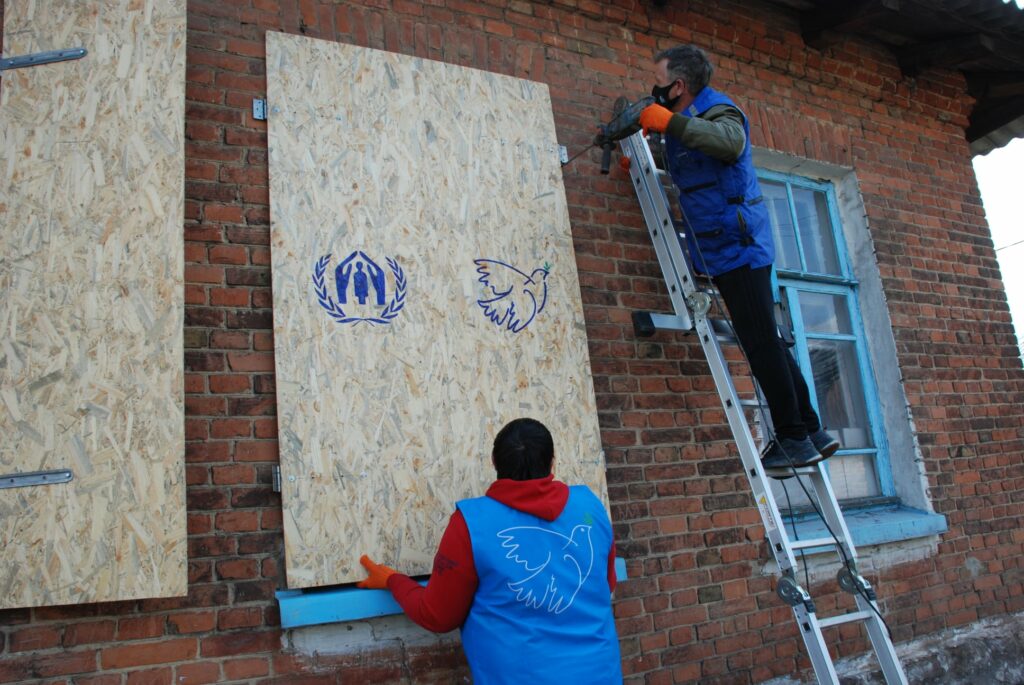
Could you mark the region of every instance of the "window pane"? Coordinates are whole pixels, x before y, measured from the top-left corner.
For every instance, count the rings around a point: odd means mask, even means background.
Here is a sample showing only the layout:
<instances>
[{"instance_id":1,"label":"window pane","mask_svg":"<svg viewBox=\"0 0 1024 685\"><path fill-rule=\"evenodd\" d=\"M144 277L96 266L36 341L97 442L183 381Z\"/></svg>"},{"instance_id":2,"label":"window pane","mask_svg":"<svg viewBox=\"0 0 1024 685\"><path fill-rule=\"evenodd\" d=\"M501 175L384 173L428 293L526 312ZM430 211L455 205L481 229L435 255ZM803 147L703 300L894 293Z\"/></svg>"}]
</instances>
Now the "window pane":
<instances>
[{"instance_id":1,"label":"window pane","mask_svg":"<svg viewBox=\"0 0 1024 685\"><path fill-rule=\"evenodd\" d=\"M826 197L824 193L794 186L792 190L800 235L807 271L835 275L841 275L831 223L828 210Z\"/></svg>"},{"instance_id":2,"label":"window pane","mask_svg":"<svg viewBox=\"0 0 1024 685\"><path fill-rule=\"evenodd\" d=\"M873 447L874 443L868 421L860 372L853 341L816 340L810 338L807 342L812 369L814 388L817 397L820 418L831 434L838 438L843 447L847 449Z\"/></svg>"},{"instance_id":3,"label":"window pane","mask_svg":"<svg viewBox=\"0 0 1024 685\"><path fill-rule=\"evenodd\" d=\"M827 462L829 469L829 475L837 499L846 499L876 496L881 494L875 469L874 458L870 455L844 455L834 457Z\"/></svg>"},{"instance_id":4,"label":"window pane","mask_svg":"<svg viewBox=\"0 0 1024 685\"><path fill-rule=\"evenodd\" d=\"M829 475L837 500L878 496L881 492L873 456L869 454L854 454L852 455L836 455L827 461ZM771 487L779 508L784 512L791 507L796 508L812 504L803 490L814 493L814 488L810 479L804 476L798 476L803 482L803 488L793 479L782 481L772 480ZM787 533L792 532L787 524Z\"/></svg>"},{"instance_id":5,"label":"window pane","mask_svg":"<svg viewBox=\"0 0 1024 685\"><path fill-rule=\"evenodd\" d=\"M799 299L804 328L807 333L846 334L853 333L845 296L823 293L799 291Z\"/></svg>"},{"instance_id":6,"label":"window pane","mask_svg":"<svg viewBox=\"0 0 1024 685\"><path fill-rule=\"evenodd\" d=\"M760 183L763 196L769 211L776 250L776 267L791 270L801 270L801 266L794 227L792 219L785 185L763 180Z\"/></svg>"}]
</instances>

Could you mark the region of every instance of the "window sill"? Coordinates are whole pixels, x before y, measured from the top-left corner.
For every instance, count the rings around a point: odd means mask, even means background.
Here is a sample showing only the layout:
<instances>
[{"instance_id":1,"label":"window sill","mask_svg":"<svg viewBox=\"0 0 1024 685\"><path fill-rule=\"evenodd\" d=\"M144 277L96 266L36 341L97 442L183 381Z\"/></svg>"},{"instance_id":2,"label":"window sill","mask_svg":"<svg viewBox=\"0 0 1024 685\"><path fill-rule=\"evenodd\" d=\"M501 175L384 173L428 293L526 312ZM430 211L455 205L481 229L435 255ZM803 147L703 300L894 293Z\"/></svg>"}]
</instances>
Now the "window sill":
<instances>
[{"instance_id":1,"label":"window sill","mask_svg":"<svg viewBox=\"0 0 1024 685\"><path fill-rule=\"evenodd\" d=\"M288 628L360 620L383 616L401 614L402 610L387 590L367 590L346 586L307 590L280 590L275 593L279 603L282 628ZM616 579L620 581L627 578L624 558L615 558ZM420 580L420 585L425 585L427 580Z\"/></svg>"},{"instance_id":2,"label":"window sill","mask_svg":"<svg viewBox=\"0 0 1024 685\"><path fill-rule=\"evenodd\" d=\"M856 548L895 542L941 534L948 529L945 517L939 514L931 513L897 504L852 509L842 513ZM798 539L828 538L829 533L821 519L815 513L799 517L795 523ZM805 554L814 554L834 551L832 546L808 548ZM787 520L786 533L793 538L793 526Z\"/></svg>"}]
</instances>

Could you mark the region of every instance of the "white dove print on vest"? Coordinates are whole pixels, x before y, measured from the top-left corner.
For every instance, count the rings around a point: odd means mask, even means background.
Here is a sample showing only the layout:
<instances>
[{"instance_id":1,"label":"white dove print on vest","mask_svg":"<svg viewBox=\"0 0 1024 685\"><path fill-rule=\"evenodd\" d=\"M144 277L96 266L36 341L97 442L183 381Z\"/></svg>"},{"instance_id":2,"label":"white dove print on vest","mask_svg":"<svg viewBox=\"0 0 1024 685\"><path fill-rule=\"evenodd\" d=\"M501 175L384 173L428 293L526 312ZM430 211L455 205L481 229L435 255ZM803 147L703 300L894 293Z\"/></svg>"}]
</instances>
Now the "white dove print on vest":
<instances>
[{"instance_id":1,"label":"white dove print on vest","mask_svg":"<svg viewBox=\"0 0 1024 685\"><path fill-rule=\"evenodd\" d=\"M511 527L498 532L497 537L502 540L501 546L508 550L506 558L522 566L522 577L508 581L507 586L515 595L517 600L534 609L544 609L551 613L560 614L572 606L577 594L590 575L594 557L590 525L576 525L568 536L543 528L527 526ZM568 583L564 586L559 586L559 578Z\"/></svg>"}]
</instances>

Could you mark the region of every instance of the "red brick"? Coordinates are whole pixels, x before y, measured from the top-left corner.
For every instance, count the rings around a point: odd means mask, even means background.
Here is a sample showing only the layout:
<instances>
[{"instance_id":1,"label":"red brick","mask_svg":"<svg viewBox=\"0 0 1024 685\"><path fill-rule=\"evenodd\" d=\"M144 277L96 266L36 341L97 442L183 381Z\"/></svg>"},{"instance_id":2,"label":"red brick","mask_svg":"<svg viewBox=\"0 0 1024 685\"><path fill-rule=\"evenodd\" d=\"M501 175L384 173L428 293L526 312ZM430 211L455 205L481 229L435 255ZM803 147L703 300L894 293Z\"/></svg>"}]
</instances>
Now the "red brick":
<instances>
[{"instance_id":1,"label":"red brick","mask_svg":"<svg viewBox=\"0 0 1024 685\"><path fill-rule=\"evenodd\" d=\"M149 669L127 673L126 685L164 685L174 682L172 668Z\"/></svg>"},{"instance_id":2,"label":"red brick","mask_svg":"<svg viewBox=\"0 0 1024 685\"><path fill-rule=\"evenodd\" d=\"M11 633L9 637L9 648L11 652L17 652L31 650L39 650L57 646L61 643L61 633L59 628L54 626L23 627Z\"/></svg>"},{"instance_id":3,"label":"red brick","mask_svg":"<svg viewBox=\"0 0 1024 685\"><path fill-rule=\"evenodd\" d=\"M248 263L248 257L247 250L244 246L234 245L216 245L209 248L209 258L211 263L217 263L243 265Z\"/></svg>"},{"instance_id":4,"label":"red brick","mask_svg":"<svg viewBox=\"0 0 1024 685\"><path fill-rule=\"evenodd\" d=\"M274 359L273 354L267 353L228 353L228 364L231 370L236 371L274 371Z\"/></svg>"},{"instance_id":5,"label":"red brick","mask_svg":"<svg viewBox=\"0 0 1024 685\"><path fill-rule=\"evenodd\" d=\"M198 645L196 638L177 638L106 648L101 653L101 663L104 669L117 669L156 664L171 663L196 657Z\"/></svg>"},{"instance_id":6,"label":"red brick","mask_svg":"<svg viewBox=\"0 0 1024 685\"><path fill-rule=\"evenodd\" d=\"M236 184L268 186L268 169L264 166L226 166L220 167L219 177L222 182Z\"/></svg>"},{"instance_id":7,"label":"red brick","mask_svg":"<svg viewBox=\"0 0 1024 685\"><path fill-rule=\"evenodd\" d=\"M250 333L241 331L213 331L210 337L210 347L217 349L247 349L250 345ZM244 297L248 295L247 291L234 289L232 292L241 292ZM216 289L211 290L211 297L213 296Z\"/></svg>"},{"instance_id":8,"label":"red brick","mask_svg":"<svg viewBox=\"0 0 1024 685\"><path fill-rule=\"evenodd\" d=\"M263 613L261 608L257 607L245 607L247 608L223 609L218 613L218 630L229 630L239 628L247 628L259 626L263 623Z\"/></svg>"},{"instance_id":9,"label":"red brick","mask_svg":"<svg viewBox=\"0 0 1024 685\"><path fill-rule=\"evenodd\" d=\"M250 421L245 419L218 419L210 422L210 433L212 438L249 437L252 432L252 426Z\"/></svg>"},{"instance_id":10,"label":"red brick","mask_svg":"<svg viewBox=\"0 0 1024 685\"><path fill-rule=\"evenodd\" d=\"M97 653L94 649L85 651L65 651L58 653L46 653L36 654L33 659L34 674L40 677L51 677L82 673L88 673L96 670Z\"/></svg>"},{"instance_id":11,"label":"red brick","mask_svg":"<svg viewBox=\"0 0 1024 685\"><path fill-rule=\"evenodd\" d=\"M169 626L173 632L181 634L204 632L209 632L216 626L216 616L214 612L210 611L199 611L173 614L168 617Z\"/></svg>"},{"instance_id":12,"label":"red brick","mask_svg":"<svg viewBox=\"0 0 1024 685\"><path fill-rule=\"evenodd\" d=\"M231 375L211 375L209 378L210 392L219 393L242 393L250 390L250 376L241 374L233 374Z\"/></svg>"},{"instance_id":13,"label":"red brick","mask_svg":"<svg viewBox=\"0 0 1024 685\"><path fill-rule=\"evenodd\" d=\"M220 665L216 662L197 662L199 663L182 664L175 667L175 677L174 681L176 685L187 685L192 684L196 685L219 682L220 678Z\"/></svg>"},{"instance_id":14,"label":"red brick","mask_svg":"<svg viewBox=\"0 0 1024 685\"><path fill-rule=\"evenodd\" d=\"M254 427L254 436L257 438L277 438L277 423L276 419L257 419L253 421Z\"/></svg>"},{"instance_id":15,"label":"red brick","mask_svg":"<svg viewBox=\"0 0 1024 685\"><path fill-rule=\"evenodd\" d=\"M239 465L221 466L217 466L213 468L213 482L218 485L250 484L255 482L255 470L251 465L237 464Z\"/></svg>"},{"instance_id":16,"label":"red brick","mask_svg":"<svg viewBox=\"0 0 1024 685\"><path fill-rule=\"evenodd\" d=\"M229 205L210 203L206 203L203 208L203 215L206 221L229 223L243 223L242 207L234 205Z\"/></svg>"},{"instance_id":17,"label":"red brick","mask_svg":"<svg viewBox=\"0 0 1024 685\"><path fill-rule=\"evenodd\" d=\"M219 284L224 282L224 271L222 267L202 265L185 265L185 283L206 283Z\"/></svg>"},{"instance_id":18,"label":"red brick","mask_svg":"<svg viewBox=\"0 0 1024 685\"><path fill-rule=\"evenodd\" d=\"M237 680L262 676L269 674L269 663L267 659L263 658L243 658L239 659L227 660L223 662L223 671L226 679Z\"/></svg>"},{"instance_id":19,"label":"red brick","mask_svg":"<svg viewBox=\"0 0 1024 685\"><path fill-rule=\"evenodd\" d=\"M226 532L250 532L259 530L259 519L258 512L251 510L245 510L241 511L233 511L216 514L216 528L221 531Z\"/></svg>"},{"instance_id":20,"label":"red brick","mask_svg":"<svg viewBox=\"0 0 1024 685\"><path fill-rule=\"evenodd\" d=\"M229 579L234 580L255 578L258 576L257 567L257 562L252 559L233 559L235 560L223 561L216 563L216 568L218 575L221 579Z\"/></svg>"},{"instance_id":21,"label":"red brick","mask_svg":"<svg viewBox=\"0 0 1024 685\"><path fill-rule=\"evenodd\" d=\"M272 351L274 348L273 331L258 331L254 333L253 340L253 349L259 351Z\"/></svg>"},{"instance_id":22,"label":"red brick","mask_svg":"<svg viewBox=\"0 0 1024 685\"><path fill-rule=\"evenodd\" d=\"M204 658L232 656L268 652L272 652L279 647L280 635L278 631L257 632L248 631L232 634L215 636L204 638L201 645L201 654Z\"/></svg>"},{"instance_id":23,"label":"red brick","mask_svg":"<svg viewBox=\"0 0 1024 685\"><path fill-rule=\"evenodd\" d=\"M109 641L114 638L116 623L112 620L95 621L72 623L65 627L62 643L64 647L72 647L87 644L95 644Z\"/></svg>"},{"instance_id":24,"label":"red brick","mask_svg":"<svg viewBox=\"0 0 1024 685\"><path fill-rule=\"evenodd\" d=\"M117 640L133 640L157 637L164 634L165 618L160 615L139 617L123 618L118 621Z\"/></svg>"},{"instance_id":25,"label":"red brick","mask_svg":"<svg viewBox=\"0 0 1024 685\"><path fill-rule=\"evenodd\" d=\"M278 445L276 441L240 441L236 444L235 451L235 459L238 461L266 461L273 462L279 460Z\"/></svg>"}]
</instances>

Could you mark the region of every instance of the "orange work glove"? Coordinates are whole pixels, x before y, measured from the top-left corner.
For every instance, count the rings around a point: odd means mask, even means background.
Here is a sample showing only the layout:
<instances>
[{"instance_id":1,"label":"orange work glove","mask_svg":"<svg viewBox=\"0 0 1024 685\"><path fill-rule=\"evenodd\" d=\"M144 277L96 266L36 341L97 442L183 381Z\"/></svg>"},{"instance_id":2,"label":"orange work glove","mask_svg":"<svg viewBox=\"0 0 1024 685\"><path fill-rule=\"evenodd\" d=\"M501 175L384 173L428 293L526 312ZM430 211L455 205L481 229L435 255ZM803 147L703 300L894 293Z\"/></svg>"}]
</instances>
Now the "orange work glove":
<instances>
[{"instance_id":1,"label":"orange work glove","mask_svg":"<svg viewBox=\"0 0 1024 685\"><path fill-rule=\"evenodd\" d=\"M360 562L368 572L369 576L364 580L357 583L357 587L367 589L387 589L387 580L397 572L395 570L387 566L373 562L367 555L360 556Z\"/></svg>"},{"instance_id":2,"label":"orange work glove","mask_svg":"<svg viewBox=\"0 0 1024 685\"><path fill-rule=\"evenodd\" d=\"M645 136L649 130L661 133L665 131L669 122L673 115L671 111L659 104L651 104L641 111L639 120Z\"/></svg>"}]
</instances>

